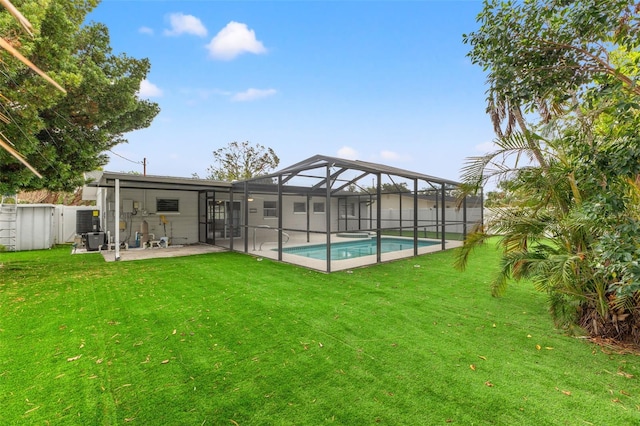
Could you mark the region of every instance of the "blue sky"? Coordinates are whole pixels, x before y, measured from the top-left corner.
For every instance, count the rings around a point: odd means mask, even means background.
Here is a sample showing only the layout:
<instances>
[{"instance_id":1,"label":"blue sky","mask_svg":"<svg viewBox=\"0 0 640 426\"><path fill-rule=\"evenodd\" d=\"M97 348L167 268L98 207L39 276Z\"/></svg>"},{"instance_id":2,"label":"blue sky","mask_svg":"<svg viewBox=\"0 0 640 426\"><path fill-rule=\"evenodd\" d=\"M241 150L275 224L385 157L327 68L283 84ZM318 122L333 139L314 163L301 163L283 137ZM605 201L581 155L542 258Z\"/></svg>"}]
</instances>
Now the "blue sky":
<instances>
[{"instance_id":1,"label":"blue sky","mask_svg":"<svg viewBox=\"0 0 640 426\"><path fill-rule=\"evenodd\" d=\"M458 180L465 158L485 153L494 136L485 108L485 74L466 57L468 46L462 43L462 34L478 28L474 18L482 9L482 1L204 1L104 0L87 19L108 25L114 52L151 60L151 70L139 94L160 104L161 111L149 128L126 134L129 143L115 147L107 171L142 171L141 160L147 159L147 174L190 177L195 172L202 178L213 161L212 151L226 146L231 141L247 141L275 149L282 168L317 154L382 163L444 178Z\"/></svg>"}]
</instances>

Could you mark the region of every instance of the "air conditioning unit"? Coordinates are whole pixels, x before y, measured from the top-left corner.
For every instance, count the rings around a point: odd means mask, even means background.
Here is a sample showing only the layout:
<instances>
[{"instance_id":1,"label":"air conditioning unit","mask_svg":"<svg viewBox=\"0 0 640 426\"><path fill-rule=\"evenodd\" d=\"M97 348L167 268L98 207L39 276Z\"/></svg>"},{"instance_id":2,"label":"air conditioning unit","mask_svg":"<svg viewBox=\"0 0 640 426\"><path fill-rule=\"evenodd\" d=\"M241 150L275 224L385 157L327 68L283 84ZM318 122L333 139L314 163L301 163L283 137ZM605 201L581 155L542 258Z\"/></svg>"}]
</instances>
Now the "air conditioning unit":
<instances>
[{"instance_id":1,"label":"air conditioning unit","mask_svg":"<svg viewBox=\"0 0 640 426\"><path fill-rule=\"evenodd\" d=\"M80 210L76 212L76 234L84 234L90 232L96 232L100 231L100 210Z\"/></svg>"}]
</instances>

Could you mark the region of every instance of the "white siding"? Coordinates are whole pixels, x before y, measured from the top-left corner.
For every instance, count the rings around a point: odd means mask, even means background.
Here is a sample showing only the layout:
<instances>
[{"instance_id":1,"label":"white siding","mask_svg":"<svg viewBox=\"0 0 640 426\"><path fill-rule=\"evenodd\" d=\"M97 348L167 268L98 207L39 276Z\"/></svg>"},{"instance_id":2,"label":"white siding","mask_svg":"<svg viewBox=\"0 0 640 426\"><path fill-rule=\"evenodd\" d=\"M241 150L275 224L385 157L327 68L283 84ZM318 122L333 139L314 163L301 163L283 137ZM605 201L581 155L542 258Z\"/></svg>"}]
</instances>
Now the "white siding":
<instances>
[{"instance_id":1,"label":"white siding","mask_svg":"<svg viewBox=\"0 0 640 426\"><path fill-rule=\"evenodd\" d=\"M198 242L198 193L194 191L187 191L127 189L120 189L120 200L131 200L137 208L133 213L127 213L122 211L125 203L121 202L120 222L124 222L124 229L120 231L120 242L128 242L131 247L135 245L135 232L140 232L143 221L147 222L149 234L153 234L156 240L164 236L169 237L171 244L190 244ZM109 188L102 210L102 229L113 237L116 229L114 209L115 205L114 190ZM179 199L179 213L156 213L156 202L157 198L174 199ZM161 216L165 218L167 225L163 224Z\"/></svg>"}]
</instances>

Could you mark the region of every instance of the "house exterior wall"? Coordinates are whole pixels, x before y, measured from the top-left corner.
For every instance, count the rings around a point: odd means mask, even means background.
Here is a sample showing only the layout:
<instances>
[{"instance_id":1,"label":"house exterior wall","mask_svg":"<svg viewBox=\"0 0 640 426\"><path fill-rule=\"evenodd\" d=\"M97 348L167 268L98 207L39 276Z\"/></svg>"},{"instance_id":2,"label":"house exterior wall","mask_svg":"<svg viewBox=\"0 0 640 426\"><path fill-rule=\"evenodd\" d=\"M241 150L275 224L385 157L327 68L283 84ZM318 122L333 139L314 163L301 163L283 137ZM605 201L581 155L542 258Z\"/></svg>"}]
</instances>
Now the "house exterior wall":
<instances>
[{"instance_id":1,"label":"house exterior wall","mask_svg":"<svg viewBox=\"0 0 640 426\"><path fill-rule=\"evenodd\" d=\"M147 236L142 235L138 240L142 241L153 238L158 239L165 236L169 237L171 244L192 244L198 242L198 191L192 191L140 189L120 189L120 223L116 228L115 217L115 190L111 188L99 188L97 199L98 206L102 213L101 218L101 228L114 239L117 227L121 242L127 242L131 248L136 246L136 232L142 233L143 221L147 223ZM157 199L165 199L178 200L179 212L163 212L157 210ZM162 224L162 215L167 223Z\"/></svg>"},{"instance_id":2,"label":"house exterior wall","mask_svg":"<svg viewBox=\"0 0 640 426\"><path fill-rule=\"evenodd\" d=\"M311 197L308 206L308 211L299 213L294 212L294 203L301 203L307 204L307 196L283 196L282 203L283 227L287 229L293 229L303 231L307 229L307 214L309 217L309 230L316 232L326 232L326 218L327 212L331 209L332 230L336 230L338 225L337 199L332 198L330 206L327 209L325 197ZM248 202L248 207L249 227L263 226L266 225L275 228L278 226L278 217L264 217L264 201L277 201L277 196L273 195L266 195ZM323 203L325 208L324 213L314 213L314 203Z\"/></svg>"}]
</instances>

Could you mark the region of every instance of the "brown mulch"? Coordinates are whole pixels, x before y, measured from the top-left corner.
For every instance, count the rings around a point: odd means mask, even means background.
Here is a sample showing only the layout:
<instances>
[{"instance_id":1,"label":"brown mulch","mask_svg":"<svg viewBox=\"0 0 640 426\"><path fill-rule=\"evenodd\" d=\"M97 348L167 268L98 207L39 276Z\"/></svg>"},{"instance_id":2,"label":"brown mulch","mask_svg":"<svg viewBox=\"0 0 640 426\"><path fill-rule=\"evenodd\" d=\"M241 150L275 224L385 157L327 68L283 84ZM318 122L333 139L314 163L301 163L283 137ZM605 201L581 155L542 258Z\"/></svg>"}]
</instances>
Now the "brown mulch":
<instances>
[{"instance_id":1,"label":"brown mulch","mask_svg":"<svg viewBox=\"0 0 640 426\"><path fill-rule=\"evenodd\" d=\"M588 340L593 343L599 346L603 352L607 354L626 355L633 355L640 356L640 348L638 345L617 341L614 339L602 337L596 336L598 337L589 337Z\"/></svg>"}]
</instances>

